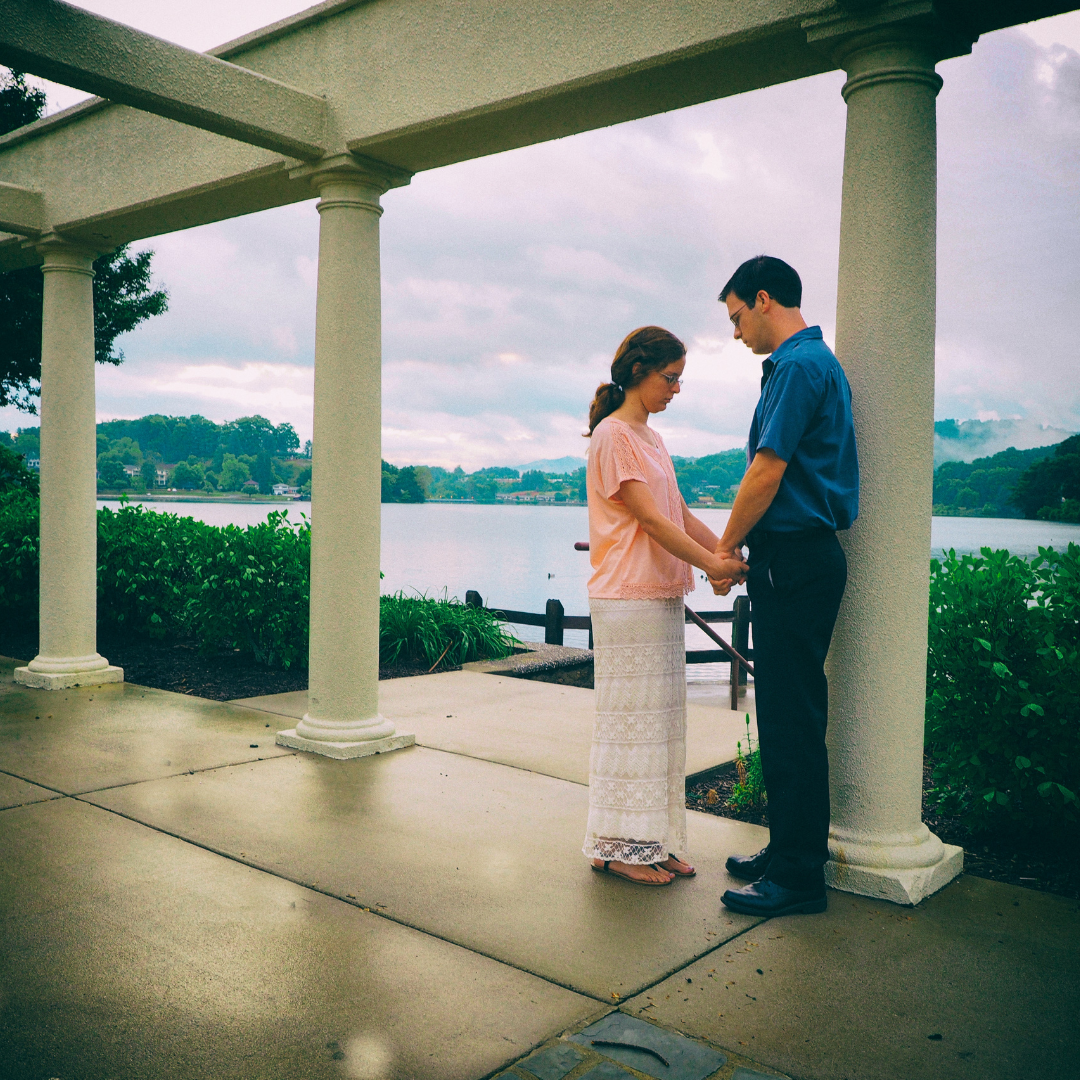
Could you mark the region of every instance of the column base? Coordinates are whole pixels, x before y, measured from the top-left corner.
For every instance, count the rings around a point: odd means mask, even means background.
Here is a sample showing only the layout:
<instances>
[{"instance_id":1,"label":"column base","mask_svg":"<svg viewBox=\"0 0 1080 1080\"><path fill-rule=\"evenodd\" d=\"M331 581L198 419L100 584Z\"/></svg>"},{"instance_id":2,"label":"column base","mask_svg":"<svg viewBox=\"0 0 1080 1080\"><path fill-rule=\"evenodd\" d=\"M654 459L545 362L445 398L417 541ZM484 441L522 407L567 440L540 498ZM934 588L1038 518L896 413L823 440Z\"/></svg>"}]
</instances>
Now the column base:
<instances>
[{"instance_id":1,"label":"column base","mask_svg":"<svg viewBox=\"0 0 1080 1080\"><path fill-rule=\"evenodd\" d=\"M417 740L414 734L396 734L378 739L347 742L335 742L311 739L297 733L296 728L277 732L276 745L307 751L340 760L364 757L414 745Z\"/></svg>"},{"instance_id":2,"label":"column base","mask_svg":"<svg viewBox=\"0 0 1080 1080\"><path fill-rule=\"evenodd\" d=\"M826 885L837 890L881 899L905 906L913 906L942 888L963 871L963 848L943 843L943 857L932 866L905 868L894 868L853 864L833 858L825 866Z\"/></svg>"},{"instance_id":3,"label":"column base","mask_svg":"<svg viewBox=\"0 0 1080 1080\"><path fill-rule=\"evenodd\" d=\"M34 670L27 666L16 668L14 672L14 681L28 687L49 690L58 690L81 686L93 686L111 683L124 683L124 672L121 667L109 665L97 669L79 672L51 672Z\"/></svg>"}]
</instances>

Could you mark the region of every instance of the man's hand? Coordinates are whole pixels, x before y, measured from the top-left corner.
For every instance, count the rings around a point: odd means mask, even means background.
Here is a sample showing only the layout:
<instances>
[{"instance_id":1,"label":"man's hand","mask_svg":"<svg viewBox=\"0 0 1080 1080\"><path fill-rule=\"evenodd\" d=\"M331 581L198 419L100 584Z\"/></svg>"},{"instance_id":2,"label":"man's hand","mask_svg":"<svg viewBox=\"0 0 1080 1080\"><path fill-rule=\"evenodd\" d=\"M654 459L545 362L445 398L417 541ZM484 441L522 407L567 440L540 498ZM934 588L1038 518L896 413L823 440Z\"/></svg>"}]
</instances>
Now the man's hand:
<instances>
[{"instance_id":1,"label":"man's hand","mask_svg":"<svg viewBox=\"0 0 1080 1080\"><path fill-rule=\"evenodd\" d=\"M740 584L744 581L748 567L743 558L741 545L733 550L725 551L718 548L715 554L717 563L709 577L710 582L716 595L727 595L734 583Z\"/></svg>"}]
</instances>

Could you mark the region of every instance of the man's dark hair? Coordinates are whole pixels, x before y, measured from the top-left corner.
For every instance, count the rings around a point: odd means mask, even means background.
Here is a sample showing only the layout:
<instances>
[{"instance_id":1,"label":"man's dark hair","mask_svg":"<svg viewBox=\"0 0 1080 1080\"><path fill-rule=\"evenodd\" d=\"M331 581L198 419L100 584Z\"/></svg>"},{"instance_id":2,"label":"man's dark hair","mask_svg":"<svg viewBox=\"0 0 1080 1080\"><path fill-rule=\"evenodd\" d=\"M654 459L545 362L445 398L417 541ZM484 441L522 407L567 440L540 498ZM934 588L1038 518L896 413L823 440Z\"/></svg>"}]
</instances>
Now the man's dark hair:
<instances>
[{"instance_id":1,"label":"man's dark hair","mask_svg":"<svg viewBox=\"0 0 1080 1080\"><path fill-rule=\"evenodd\" d=\"M758 293L763 290L781 306L797 308L801 306L802 284L798 273L788 264L777 258L760 255L741 264L720 292L719 301L724 302L730 294L734 294L750 308L754 307Z\"/></svg>"}]
</instances>

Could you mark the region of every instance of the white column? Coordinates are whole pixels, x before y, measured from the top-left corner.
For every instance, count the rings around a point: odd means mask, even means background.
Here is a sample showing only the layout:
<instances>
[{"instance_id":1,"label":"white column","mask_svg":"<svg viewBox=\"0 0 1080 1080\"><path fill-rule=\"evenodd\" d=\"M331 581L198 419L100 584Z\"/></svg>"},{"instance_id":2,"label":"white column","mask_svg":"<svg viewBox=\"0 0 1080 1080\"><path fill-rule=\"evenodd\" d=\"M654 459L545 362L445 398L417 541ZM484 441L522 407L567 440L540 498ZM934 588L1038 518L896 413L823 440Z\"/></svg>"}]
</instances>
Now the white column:
<instances>
[{"instance_id":1,"label":"white column","mask_svg":"<svg viewBox=\"0 0 1080 1080\"><path fill-rule=\"evenodd\" d=\"M40 496L40 632L38 657L15 671L15 681L31 687L53 689L123 681L123 670L110 664L96 652L97 525L96 512L96 443L93 278L92 261L96 255L52 237L37 246L44 256L44 283L41 357Z\"/></svg>"},{"instance_id":2,"label":"white column","mask_svg":"<svg viewBox=\"0 0 1080 1080\"><path fill-rule=\"evenodd\" d=\"M832 821L827 878L832 887L912 905L938 889L962 870L963 849L944 845L921 821L921 806L933 457L936 255L936 96L941 84L930 48L916 40L871 43L842 57L849 77L842 91L848 106L841 228L836 350L851 382L861 470L860 516L843 540L849 563L849 580L829 663Z\"/></svg>"},{"instance_id":3,"label":"white column","mask_svg":"<svg viewBox=\"0 0 1080 1080\"><path fill-rule=\"evenodd\" d=\"M394 724L378 713L381 464L381 294L379 237L380 195L403 179L345 154L316 166L299 168L294 175L309 176L319 192L320 234L315 358L309 671L308 712L294 730L278 732L277 743L338 758L366 756L413 744L416 736L396 734Z\"/></svg>"}]
</instances>

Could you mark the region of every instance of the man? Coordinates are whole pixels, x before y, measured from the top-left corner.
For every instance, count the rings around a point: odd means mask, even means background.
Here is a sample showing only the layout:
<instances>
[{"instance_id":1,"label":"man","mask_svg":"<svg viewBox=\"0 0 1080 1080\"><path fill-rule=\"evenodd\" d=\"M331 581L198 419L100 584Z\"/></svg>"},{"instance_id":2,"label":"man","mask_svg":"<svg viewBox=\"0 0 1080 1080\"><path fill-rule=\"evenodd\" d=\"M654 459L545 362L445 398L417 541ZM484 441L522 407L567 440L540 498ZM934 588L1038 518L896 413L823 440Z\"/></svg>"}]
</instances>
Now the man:
<instances>
[{"instance_id":1,"label":"man","mask_svg":"<svg viewBox=\"0 0 1080 1080\"><path fill-rule=\"evenodd\" d=\"M846 560L835 533L851 526L858 512L858 469L849 384L818 326L808 327L800 312L802 286L797 271L779 259L761 255L742 264L720 294L738 339L764 357L761 396L750 428L747 469L717 551L727 557L740 556L743 543L749 544L747 589L751 602L758 735L770 820L770 843L755 856L729 856L728 873L754 883L724 892L722 902L736 912L765 916L825 911L827 901L824 880L830 813L826 735L828 692L824 664L846 582Z\"/></svg>"}]
</instances>

